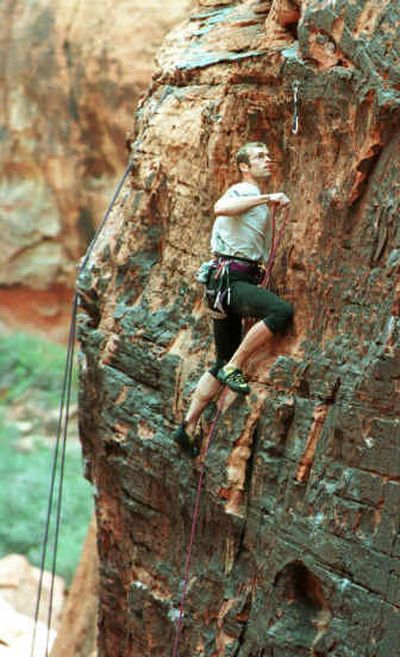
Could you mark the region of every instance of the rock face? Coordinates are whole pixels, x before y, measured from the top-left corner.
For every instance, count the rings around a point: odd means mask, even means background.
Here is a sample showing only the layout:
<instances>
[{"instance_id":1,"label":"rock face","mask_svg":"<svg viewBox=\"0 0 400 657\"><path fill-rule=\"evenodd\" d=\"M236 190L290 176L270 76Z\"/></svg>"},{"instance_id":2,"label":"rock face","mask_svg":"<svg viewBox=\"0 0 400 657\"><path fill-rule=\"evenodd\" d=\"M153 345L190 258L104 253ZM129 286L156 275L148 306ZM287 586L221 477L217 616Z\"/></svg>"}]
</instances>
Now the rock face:
<instances>
[{"instance_id":1,"label":"rock face","mask_svg":"<svg viewBox=\"0 0 400 657\"><path fill-rule=\"evenodd\" d=\"M273 272L279 293L295 304L294 330L252 361L247 370L253 393L244 400L230 394L209 455L186 604L180 655L210 657L396 657L400 643L400 557L399 512L400 491L399 416L400 339L399 238L400 100L398 62L399 7L394 1L218 2L203 0L187 22L168 36L160 53L152 87L138 110L131 146L134 167L79 284L83 295L79 331L83 351L80 423L88 475L95 484L100 565L99 657L155 657L171 655L199 467L180 453L169 436L183 412L196 379L213 358L209 320L201 303L201 290L192 277L200 262L207 258L213 203L235 177L234 152L244 141L266 140L279 163L280 177L275 186L291 198L290 222ZM214 409L210 408L203 423L207 429Z\"/></svg>"},{"instance_id":2,"label":"rock face","mask_svg":"<svg viewBox=\"0 0 400 657\"><path fill-rule=\"evenodd\" d=\"M0 123L1 154L0 223L3 245L0 260L0 319L7 324L21 324L28 328L38 326L47 332L50 326L69 324L65 310L70 301L70 292L76 273L75 264L85 249L106 207L126 160L125 139L138 99L150 81L155 51L167 30L186 15L190 0L126 0L118 3L118 11L111 0L92 2L61 0L26 2L22 0L5 0L0 7L0 32L3 45L0 57L2 92Z\"/></svg>"}]
</instances>

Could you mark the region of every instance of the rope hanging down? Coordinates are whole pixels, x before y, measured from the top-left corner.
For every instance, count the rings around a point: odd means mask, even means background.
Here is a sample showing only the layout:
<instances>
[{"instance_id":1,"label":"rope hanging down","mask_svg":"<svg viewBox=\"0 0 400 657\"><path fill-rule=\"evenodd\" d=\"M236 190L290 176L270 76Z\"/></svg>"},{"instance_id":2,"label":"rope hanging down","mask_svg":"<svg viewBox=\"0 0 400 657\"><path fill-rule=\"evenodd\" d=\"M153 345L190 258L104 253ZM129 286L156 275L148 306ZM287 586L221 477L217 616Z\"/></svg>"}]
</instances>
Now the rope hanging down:
<instances>
[{"instance_id":1,"label":"rope hanging down","mask_svg":"<svg viewBox=\"0 0 400 657\"><path fill-rule=\"evenodd\" d=\"M195 501L190 534L187 549L184 574L181 597L179 607L179 613L173 649L172 657L178 657L179 653L179 646L183 623L184 613L184 609L189 578L191 561L199 514L200 502L201 495L206 467L206 460L209 449L213 440L218 421L222 413L225 399L228 389L224 388L219 399L218 408L209 432L207 438L197 486Z\"/></svg>"},{"instance_id":2,"label":"rope hanging down","mask_svg":"<svg viewBox=\"0 0 400 657\"><path fill-rule=\"evenodd\" d=\"M275 205L272 212L271 222L272 226L271 246L268 258L265 265L265 272L262 280L260 284L261 287L265 288L269 287L272 270L276 256L276 254L282 240L287 223L289 214L289 209L287 205L284 209L283 212L282 222L278 233L277 234L276 225L277 209Z\"/></svg>"},{"instance_id":3,"label":"rope hanging down","mask_svg":"<svg viewBox=\"0 0 400 657\"><path fill-rule=\"evenodd\" d=\"M71 395L78 301L79 293L77 292L73 295L70 326L59 411L57 431L52 462L48 501L41 555L40 572L34 616L34 623L31 646L31 657L35 657L35 649L39 616L42 599L43 583L53 510L55 507L55 524L53 546L53 552L51 556L51 581L47 619L47 633L45 651L45 657L49 657L50 635L53 607L54 590L61 517L65 459ZM130 162L126 168L103 218L87 251L79 267L79 275L83 272L95 245L106 223L123 185L134 164ZM56 491L57 472L58 474L58 490Z\"/></svg>"},{"instance_id":4,"label":"rope hanging down","mask_svg":"<svg viewBox=\"0 0 400 657\"><path fill-rule=\"evenodd\" d=\"M199 476L196 493L190 534L187 547L181 596L179 606L179 614L176 629L172 653L172 657L179 657L179 646L182 632L184 615L184 610L189 579L193 548L198 522L201 495L206 468L206 461L209 450L213 441L218 422L222 414L224 403L228 388L224 387L219 400L217 411L208 434ZM281 226L277 234L276 223L277 207L273 206L271 221L272 226L271 245L269 256L265 265L265 271L264 276L260 284L261 287L268 287L274 262L276 257L277 250L281 242L288 219L288 207L285 208Z\"/></svg>"},{"instance_id":5,"label":"rope hanging down","mask_svg":"<svg viewBox=\"0 0 400 657\"><path fill-rule=\"evenodd\" d=\"M75 323L77 298L74 294L72 309L72 315L70 327L66 362L63 381L56 439L54 451L47 511L41 557L40 573L34 619L34 624L31 648L31 657L34 657L37 630L40 607L47 550L56 481L58 460L60 456L60 469L58 495L56 502L56 522L51 571L51 583L47 621L47 633L45 655L49 656L49 641L51 625L57 550L61 516L62 488L64 471L66 442L68 427L68 419L71 390L75 334Z\"/></svg>"}]
</instances>

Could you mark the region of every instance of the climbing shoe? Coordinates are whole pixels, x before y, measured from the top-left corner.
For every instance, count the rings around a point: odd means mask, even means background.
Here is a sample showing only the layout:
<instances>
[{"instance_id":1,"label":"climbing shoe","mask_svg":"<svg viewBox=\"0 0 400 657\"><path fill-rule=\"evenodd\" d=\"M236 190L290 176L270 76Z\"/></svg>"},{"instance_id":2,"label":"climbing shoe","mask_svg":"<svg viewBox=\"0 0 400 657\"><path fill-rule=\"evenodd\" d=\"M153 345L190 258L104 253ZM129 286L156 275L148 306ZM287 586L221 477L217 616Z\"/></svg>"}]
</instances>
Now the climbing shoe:
<instances>
[{"instance_id":1,"label":"climbing shoe","mask_svg":"<svg viewBox=\"0 0 400 657\"><path fill-rule=\"evenodd\" d=\"M187 453L190 457L194 458L198 456L200 452L200 448L199 439L195 436L190 436L186 431L184 422L179 425L179 427L173 432L172 436L173 440L180 446L183 451Z\"/></svg>"},{"instance_id":2,"label":"climbing shoe","mask_svg":"<svg viewBox=\"0 0 400 657\"><path fill-rule=\"evenodd\" d=\"M244 378L242 371L234 366L230 365L226 365L220 369L217 374L217 378L221 383L229 388L233 391L240 394L245 395L249 394L250 390L249 386Z\"/></svg>"}]
</instances>

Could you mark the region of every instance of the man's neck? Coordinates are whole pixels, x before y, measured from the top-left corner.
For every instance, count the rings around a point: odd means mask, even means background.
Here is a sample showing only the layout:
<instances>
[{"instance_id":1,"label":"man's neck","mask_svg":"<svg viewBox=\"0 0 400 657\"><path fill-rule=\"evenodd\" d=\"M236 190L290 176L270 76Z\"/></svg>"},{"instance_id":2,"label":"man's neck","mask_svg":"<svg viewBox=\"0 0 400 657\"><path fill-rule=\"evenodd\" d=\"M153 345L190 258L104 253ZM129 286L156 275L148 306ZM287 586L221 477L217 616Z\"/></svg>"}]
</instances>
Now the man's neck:
<instances>
[{"instance_id":1,"label":"man's neck","mask_svg":"<svg viewBox=\"0 0 400 657\"><path fill-rule=\"evenodd\" d=\"M265 193L267 190L268 184L268 180L263 178L257 179L252 176L245 173L242 176L242 182L245 182L253 185L259 188L259 189L261 193Z\"/></svg>"}]
</instances>

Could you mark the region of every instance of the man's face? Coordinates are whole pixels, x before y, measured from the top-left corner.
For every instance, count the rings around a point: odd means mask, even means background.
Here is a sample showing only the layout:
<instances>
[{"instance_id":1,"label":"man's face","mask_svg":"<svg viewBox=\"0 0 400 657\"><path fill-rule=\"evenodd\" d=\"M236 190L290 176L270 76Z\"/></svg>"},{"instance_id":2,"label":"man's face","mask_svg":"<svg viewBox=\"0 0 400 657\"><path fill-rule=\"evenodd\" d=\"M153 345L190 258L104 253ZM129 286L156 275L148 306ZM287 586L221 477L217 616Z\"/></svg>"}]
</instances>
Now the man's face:
<instances>
[{"instance_id":1,"label":"man's face","mask_svg":"<svg viewBox=\"0 0 400 657\"><path fill-rule=\"evenodd\" d=\"M271 176L274 164L271 155L270 156L267 146L263 147L255 147L250 149L248 153L249 161L248 168L248 172L254 179L265 179Z\"/></svg>"}]
</instances>

